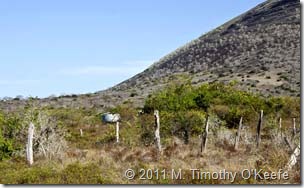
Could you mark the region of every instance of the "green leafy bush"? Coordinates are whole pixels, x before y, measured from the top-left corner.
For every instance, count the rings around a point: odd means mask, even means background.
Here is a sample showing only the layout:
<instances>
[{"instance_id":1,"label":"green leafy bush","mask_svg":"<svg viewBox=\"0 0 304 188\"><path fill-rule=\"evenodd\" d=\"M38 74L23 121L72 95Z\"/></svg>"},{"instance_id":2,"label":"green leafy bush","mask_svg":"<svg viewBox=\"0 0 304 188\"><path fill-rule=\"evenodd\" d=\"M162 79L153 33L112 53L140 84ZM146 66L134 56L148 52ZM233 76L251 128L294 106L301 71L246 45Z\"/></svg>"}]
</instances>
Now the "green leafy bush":
<instances>
[{"instance_id":1,"label":"green leafy bush","mask_svg":"<svg viewBox=\"0 0 304 188\"><path fill-rule=\"evenodd\" d=\"M64 184L100 184L105 183L105 180L102 178L101 173L101 169L96 164L90 163L85 165L78 163L74 163L69 165L61 172L61 183Z\"/></svg>"},{"instance_id":2,"label":"green leafy bush","mask_svg":"<svg viewBox=\"0 0 304 188\"><path fill-rule=\"evenodd\" d=\"M58 169L52 165L36 166L37 165L30 167L24 162L26 161L20 162L21 161L18 162L4 161L0 163L0 183L5 184L59 184L60 182L60 175Z\"/></svg>"},{"instance_id":3,"label":"green leafy bush","mask_svg":"<svg viewBox=\"0 0 304 188\"><path fill-rule=\"evenodd\" d=\"M7 184L98 184L109 183L111 180L105 180L102 176L100 167L94 163L82 164L78 162L67 165L63 169L58 166L54 164L35 165L30 167L25 163L16 162L14 163L7 161L0 163L0 183Z\"/></svg>"},{"instance_id":4,"label":"green leafy bush","mask_svg":"<svg viewBox=\"0 0 304 188\"><path fill-rule=\"evenodd\" d=\"M168 111L183 111L191 108L195 108L196 106L194 99L195 95L195 93L193 92L193 88L194 89L192 85L187 83L188 84L173 85L169 86L166 90L161 91L150 96L146 101L144 107L144 111L146 112L150 112L154 109L156 109Z\"/></svg>"},{"instance_id":5,"label":"green leafy bush","mask_svg":"<svg viewBox=\"0 0 304 188\"><path fill-rule=\"evenodd\" d=\"M235 83L228 84L226 85L222 83L216 83L204 84L198 87L194 87L189 83L183 83L181 84L171 85L171 86L148 97L145 103L144 108L145 112L150 112L156 109L160 110L163 113L162 118L167 124L165 129L172 130L172 125L183 124L185 125L184 119L182 114L186 114L187 111L196 110L216 115L226 122L227 127L236 127L238 124L241 116L246 121L256 121L258 115L260 110L264 110L264 115L277 115L299 117L300 107L299 98L283 97L267 97L257 94L240 90L235 87ZM165 112L169 113L170 112L174 114L167 122Z\"/></svg>"},{"instance_id":6,"label":"green leafy bush","mask_svg":"<svg viewBox=\"0 0 304 188\"><path fill-rule=\"evenodd\" d=\"M110 124L112 125L109 125L109 128L106 133L101 136L97 139L97 143L100 144L105 144L109 143L114 142L116 138L116 134L114 125Z\"/></svg>"},{"instance_id":7,"label":"green leafy bush","mask_svg":"<svg viewBox=\"0 0 304 188\"><path fill-rule=\"evenodd\" d=\"M0 134L0 161L6 159L10 158L13 152L14 151L12 142L10 140L4 139L1 135L1 131Z\"/></svg>"},{"instance_id":8,"label":"green leafy bush","mask_svg":"<svg viewBox=\"0 0 304 188\"><path fill-rule=\"evenodd\" d=\"M19 119L15 117L6 117L4 114L0 113L0 161L5 159L9 159L11 157L13 153L19 146L17 143L18 137L19 132L20 134L21 125L20 127Z\"/></svg>"}]
</instances>

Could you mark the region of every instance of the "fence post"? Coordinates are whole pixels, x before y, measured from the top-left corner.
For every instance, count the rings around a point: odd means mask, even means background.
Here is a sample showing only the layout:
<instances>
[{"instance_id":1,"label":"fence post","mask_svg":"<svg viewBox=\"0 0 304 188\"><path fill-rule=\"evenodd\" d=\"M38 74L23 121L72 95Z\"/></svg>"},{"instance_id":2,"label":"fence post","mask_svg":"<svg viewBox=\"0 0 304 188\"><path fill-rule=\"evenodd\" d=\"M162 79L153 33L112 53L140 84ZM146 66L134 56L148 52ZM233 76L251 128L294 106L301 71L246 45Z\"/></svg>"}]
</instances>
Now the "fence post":
<instances>
[{"instance_id":1,"label":"fence post","mask_svg":"<svg viewBox=\"0 0 304 188\"><path fill-rule=\"evenodd\" d=\"M161 152L162 151L160 137L160 124L159 111L157 110L154 111L155 123L155 135L156 145L159 152Z\"/></svg>"},{"instance_id":2,"label":"fence post","mask_svg":"<svg viewBox=\"0 0 304 188\"><path fill-rule=\"evenodd\" d=\"M208 139L207 141L208 136L209 122L209 117L207 114L206 121L205 130L202 134L201 149L201 153L205 153L206 151L207 143Z\"/></svg>"},{"instance_id":3,"label":"fence post","mask_svg":"<svg viewBox=\"0 0 304 188\"><path fill-rule=\"evenodd\" d=\"M292 155L291 156L289 161L287 165L286 166L286 167L288 171L292 169L293 166L297 163L297 159L300 155L301 154L300 149L300 143L295 149Z\"/></svg>"},{"instance_id":4,"label":"fence post","mask_svg":"<svg viewBox=\"0 0 304 188\"><path fill-rule=\"evenodd\" d=\"M236 151L238 148L240 136L242 127L242 121L243 117L241 117L240 120L238 129L235 140L235 146L234 147Z\"/></svg>"},{"instance_id":5,"label":"fence post","mask_svg":"<svg viewBox=\"0 0 304 188\"><path fill-rule=\"evenodd\" d=\"M262 126L263 114L263 110L261 110L260 113L259 121L257 127L257 134L256 137L257 147L258 149L261 141L261 132Z\"/></svg>"},{"instance_id":6,"label":"fence post","mask_svg":"<svg viewBox=\"0 0 304 188\"><path fill-rule=\"evenodd\" d=\"M278 131L277 136L280 136L282 139L282 119L280 116L279 121L279 127Z\"/></svg>"},{"instance_id":7,"label":"fence post","mask_svg":"<svg viewBox=\"0 0 304 188\"><path fill-rule=\"evenodd\" d=\"M32 165L34 161L33 158L33 143L34 131L34 127L33 123L30 123L28 131L28 140L26 146L27 162L28 160L29 165Z\"/></svg>"},{"instance_id":8,"label":"fence post","mask_svg":"<svg viewBox=\"0 0 304 188\"><path fill-rule=\"evenodd\" d=\"M296 133L296 118L293 118L293 137L295 137Z\"/></svg>"},{"instance_id":9,"label":"fence post","mask_svg":"<svg viewBox=\"0 0 304 188\"><path fill-rule=\"evenodd\" d=\"M117 121L116 124L116 142L119 143L119 121Z\"/></svg>"}]
</instances>

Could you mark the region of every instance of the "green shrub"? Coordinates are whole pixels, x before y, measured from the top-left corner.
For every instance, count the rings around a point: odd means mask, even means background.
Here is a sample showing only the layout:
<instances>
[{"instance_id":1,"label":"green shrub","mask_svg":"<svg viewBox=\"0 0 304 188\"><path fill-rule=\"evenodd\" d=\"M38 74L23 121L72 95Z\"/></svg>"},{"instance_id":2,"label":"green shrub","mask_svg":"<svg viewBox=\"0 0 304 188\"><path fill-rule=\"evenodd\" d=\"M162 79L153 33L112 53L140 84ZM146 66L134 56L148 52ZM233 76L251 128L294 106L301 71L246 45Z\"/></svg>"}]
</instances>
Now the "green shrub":
<instances>
[{"instance_id":1,"label":"green shrub","mask_svg":"<svg viewBox=\"0 0 304 188\"><path fill-rule=\"evenodd\" d=\"M134 97L139 95L135 92L132 92L130 95L130 97Z\"/></svg>"},{"instance_id":2,"label":"green shrub","mask_svg":"<svg viewBox=\"0 0 304 188\"><path fill-rule=\"evenodd\" d=\"M101 184L105 183L105 180L102 178L101 173L101 169L95 164L91 163L84 165L83 165L79 163L75 163L68 165L61 173L61 183L64 184Z\"/></svg>"},{"instance_id":3,"label":"green shrub","mask_svg":"<svg viewBox=\"0 0 304 188\"><path fill-rule=\"evenodd\" d=\"M16 162L6 161L0 163L0 183L5 184L59 184L60 182L60 175L57 170L56 168L51 165L39 166L34 166L30 167L24 162Z\"/></svg>"},{"instance_id":4,"label":"green shrub","mask_svg":"<svg viewBox=\"0 0 304 188\"><path fill-rule=\"evenodd\" d=\"M1 135L1 130L0 132L0 161L2 161L2 160L10 158L13 152L14 151L12 142L10 140L4 139Z\"/></svg>"},{"instance_id":5,"label":"green shrub","mask_svg":"<svg viewBox=\"0 0 304 188\"><path fill-rule=\"evenodd\" d=\"M114 125L110 124L112 125L109 125L109 128L106 133L101 136L102 137L97 138L97 143L100 144L105 144L113 142L116 140L116 131Z\"/></svg>"},{"instance_id":6,"label":"green shrub","mask_svg":"<svg viewBox=\"0 0 304 188\"><path fill-rule=\"evenodd\" d=\"M276 115L280 114L287 116L299 117L300 107L299 98L279 97L266 97L256 94L236 89L237 83L233 82L230 84L216 83L204 84L198 87L191 86L191 83L185 83L173 85L148 97L145 103L144 108L145 112L150 112L156 109L160 110L162 114L162 120L163 124L166 124L162 131L166 132L176 129L181 126L180 124L186 125L181 114L186 114L185 111L198 110L215 114L226 122L227 127L236 127L238 124L241 116L246 121L256 121L260 110L264 110L264 115ZM172 113L171 117L167 119L168 113Z\"/></svg>"},{"instance_id":7,"label":"green shrub","mask_svg":"<svg viewBox=\"0 0 304 188\"><path fill-rule=\"evenodd\" d=\"M97 164L93 163L85 164L81 164L78 162L67 165L64 169L59 168L53 164L45 164L41 167L39 164L29 167L26 163L22 162L11 162L7 161L0 163L0 183L5 184L96 184L109 183L111 180L105 180L101 175L101 169Z\"/></svg>"},{"instance_id":8,"label":"green shrub","mask_svg":"<svg viewBox=\"0 0 304 188\"><path fill-rule=\"evenodd\" d=\"M27 168L23 170L19 171L18 177L16 179L19 185L20 184L48 184L61 183L59 182L58 181L58 176L57 172L54 168L47 166L45 167L41 167Z\"/></svg>"},{"instance_id":9,"label":"green shrub","mask_svg":"<svg viewBox=\"0 0 304 188\"><path fill-rule=\"evenodd\" d=\"M170 111L183 111L191 108L195 108L196 106L194 99L195 95L193 86L190 85L192 84L187 83L185 84L171 85L166 89L162 91L156 93L147 98L147 99L144 106L144 111L146 112L150 112L154 110L154 109Z\"/></svg>"},{"instance_id":10,"label":"green shrub","mask_svg":"<svg viewBox=\"0 0 304 188\"><path fill-rule=\"evenodd\" d=\"M138 124L137 120L134 120L132 124L131 123L127 121L128 122L121 122L120 125L120 141L129 146L138 146L139 144L141 129L139 123Z\"/></svg>"},{"instance_id":11,"label":"green shrub","mask_svg":"<svg viewBox=\"0 0 304 188\"><path fill-rule=\"evenodd\" d=\"M5 159L9 159L12 155L14 151L14 147L13 142L16 138L15 137L16 133L19 128L18 126L14 126L15 124L7 120L5 116L4 115L0 113L0 161L1 161Z\"/></svg>"}]
</instances>

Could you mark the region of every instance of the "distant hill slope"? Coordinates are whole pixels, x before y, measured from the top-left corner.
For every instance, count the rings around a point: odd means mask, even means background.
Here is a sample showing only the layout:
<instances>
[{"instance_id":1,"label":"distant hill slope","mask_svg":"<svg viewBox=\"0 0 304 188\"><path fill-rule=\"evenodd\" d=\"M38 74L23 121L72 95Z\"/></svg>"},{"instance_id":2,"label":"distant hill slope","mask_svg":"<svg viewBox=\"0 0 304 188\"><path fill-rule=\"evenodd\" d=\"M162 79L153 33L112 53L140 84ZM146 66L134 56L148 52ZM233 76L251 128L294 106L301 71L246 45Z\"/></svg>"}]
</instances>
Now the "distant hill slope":
<instances>
[{"instance_id":1,"label":"distant hill slope","mask_svg":"<svg viewBox=\"0 0 304 188\"><path fill-rule=\"evenodd\" d=\"M232 80L239 80L240 88L256 92L261 92L266 95L285 95L296 96L300 95L300 0L270 0L261 4L204 35L179 48L161 59L146 70L123 82L107 90L85 95L64 97L50 99L50 98L39 100L40 105L46 105L51 104L56 106L93 107L93 106L101 108L118 104L126 100L131 100L135 102L136 106L140 106L147 95L156 90L164 86L172 80L175 80L174 75L185 74L190 76L193 84L199 84L216 81L228 82ZM7 104L2 104L2 108L8 107Z\"/></svg>"},{"instance_id":2,"label":"distant hill slope","mask_svg":"<svg viewBox=\"0 0 304 188\"><path fill-rule=\"evenodd\" d=\"M146 90L154 85L153 81L159 81L165 83L167 78L173 74L182 73L188 73L194 77L195 82L205 82L219 80L228 80L237 79L245 85L251 84L255 84L257 91L265 91L274 94L290 95L299 93L300 83L300 2L295 0L272 0L264 3L230 21L210 32L194 40L166 56L161 59L148 69L114 87L113 90L124 90L132 88L143 88Z\"/></svg>"}]
</instances>

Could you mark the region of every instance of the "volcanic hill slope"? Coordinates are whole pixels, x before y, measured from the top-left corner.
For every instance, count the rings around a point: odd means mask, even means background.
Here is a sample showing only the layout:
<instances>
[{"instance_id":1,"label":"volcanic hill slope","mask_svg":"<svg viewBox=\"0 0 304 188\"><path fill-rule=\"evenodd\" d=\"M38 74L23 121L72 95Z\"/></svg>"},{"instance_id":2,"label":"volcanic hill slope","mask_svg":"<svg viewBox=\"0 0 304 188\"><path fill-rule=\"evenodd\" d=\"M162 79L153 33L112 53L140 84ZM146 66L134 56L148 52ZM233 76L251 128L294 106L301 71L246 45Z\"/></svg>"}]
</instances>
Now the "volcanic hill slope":
<instances>
[{"instance_id":1,"label":"volcanic hill slope","mask_svg":"<svg viewBox=\"0 0 304 188\"><path fill-rule=\"evenodd\" d=\"M136 106L140 106L143 102L146 96L156 90L161 88L173 80L177 79L179 75L188 75L191 79L193 84L199 84L217 81L226 82L237 80L240 88L254 92L260 92L266 95L279 95L300 96L300 1L296 0L270 0L261 4L226 23L181 47L164 57L144 71L125 81L109 89L91 94L75 96L63 96L56 98L48 98L39 100L40 105L68 106L73 107L94 107L101 108L116 105L128 100L133 101ZM10 104L17 103L25 103L21 101L5 101L0 108L11 108Z\"/></svg>"}]
</instances>

